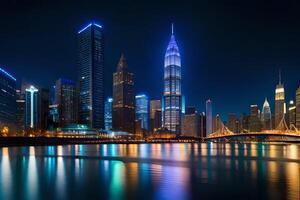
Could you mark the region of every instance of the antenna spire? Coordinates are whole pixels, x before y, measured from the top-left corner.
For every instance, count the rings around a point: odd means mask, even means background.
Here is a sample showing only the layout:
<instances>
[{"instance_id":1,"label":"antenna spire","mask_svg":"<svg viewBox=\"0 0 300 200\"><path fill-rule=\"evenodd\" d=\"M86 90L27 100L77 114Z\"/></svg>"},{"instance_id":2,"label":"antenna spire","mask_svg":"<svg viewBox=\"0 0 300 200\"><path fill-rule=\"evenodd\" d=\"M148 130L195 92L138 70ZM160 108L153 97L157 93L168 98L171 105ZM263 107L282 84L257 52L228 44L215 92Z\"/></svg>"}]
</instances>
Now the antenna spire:
<instances>
[{"instance_id":1,"label":"antenna spire","mask_svg":"<svg viewBox=\"0 0 300 200\"><path fill-rule=\"evenodd\" d=\"M281 84L281 69L279 69L279 84Z\"/></svg>"},{"instance_id":2,"label":"antenna spire","mask_svg":"<svg viewBox=\"0 0 300 200\"><path fill-rule=\"evenodd\" d=\"M174 23L172 23L171 26L171 32L173 36L174 30Z\"/></svg>"}]
</instances>

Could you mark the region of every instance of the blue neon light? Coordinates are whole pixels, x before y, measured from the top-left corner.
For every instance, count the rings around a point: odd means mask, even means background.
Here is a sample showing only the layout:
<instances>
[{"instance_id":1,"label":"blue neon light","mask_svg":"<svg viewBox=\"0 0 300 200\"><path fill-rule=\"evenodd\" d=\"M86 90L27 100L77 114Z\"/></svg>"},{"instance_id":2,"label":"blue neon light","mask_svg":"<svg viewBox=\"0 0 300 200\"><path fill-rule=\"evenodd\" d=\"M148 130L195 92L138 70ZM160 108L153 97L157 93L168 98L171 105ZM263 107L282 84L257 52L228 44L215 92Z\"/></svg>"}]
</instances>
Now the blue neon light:
<instances>
[{"instance_id":1,"label":"blue neon light","mask_svg":"<svg viewBox=\"0 0 300 200\"><path fill-rule=\"evenodd\" d=\"M98 27L101 28L102 28L102 26L95 23L91 23L89 24L83 28L79 31L78 30L78 34L79 34L88 28L93 25Z\"/></svg>"},{"instance_id":2,"label":"blue neon light","mask_svg":"<svg viewBox=\"0 0 300 200\"><path fill-rule=\"evenodd\" d=\"M0 68L0 72L4 73L4 74L15 81L16 81L16 78L15 78L10 74L4 70L5 69Z\"/></svg>"}]
</instances>

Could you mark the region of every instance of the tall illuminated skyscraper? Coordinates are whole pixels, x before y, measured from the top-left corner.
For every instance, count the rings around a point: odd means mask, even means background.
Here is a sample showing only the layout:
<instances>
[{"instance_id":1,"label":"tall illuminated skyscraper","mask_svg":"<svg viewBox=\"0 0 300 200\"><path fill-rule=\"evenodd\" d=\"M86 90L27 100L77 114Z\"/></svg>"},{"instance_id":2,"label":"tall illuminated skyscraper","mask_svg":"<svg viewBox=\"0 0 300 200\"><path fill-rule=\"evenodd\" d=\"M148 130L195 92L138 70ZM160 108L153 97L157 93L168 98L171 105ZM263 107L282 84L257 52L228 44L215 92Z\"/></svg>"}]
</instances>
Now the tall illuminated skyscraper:
<instances>
[{"instance_id":1,"label":"tall illuminated skyscraper","mask_svg":"<svg viewBox=\"0 0 300 200\"><path fill-rule=\"evenodd\" d=\"M272 127L272 122L271 109L269 103L266 98L264 102L261 114L262 128L265 130L270 130Z\"/></svg>"},{"instance_id":2,"label":"tall illuminated skyscraper","mask_svg":"<svg viewBox=\"0 0 300 200\"><path fill-rule=\"evenodd\" d=\"M135 113L136 119L137 120L141 120L141 128L148 130L149 126L149 100L147 95L143 94L140 94L135 96L136 108L135 107L136 115Z\"/></svg>"},{"instance_id":3,"label":"tall illuminated skyscraper","mask_svg":"<svg viewBox=\"0 0 300 200\"><path fill-rule=\"evenodd\" d=\"M173 29L173 23L172 28L171 37L165 54L164 67L164 84L163 107L163 127L167 128L170 131L174 133L179 133L181 126L182 101L181 84L181 60L178 46L175 37Z\"/></svg>"},{"instance_id":4,"label":"tall illuminated skyscraper","mask_svg":"<svg viewBox=\"0 0 300 200\"><path fill-rule=\"evenodd\" d=\"M134 133L135 127L135 106L134 83L134 75L128 71L128 67L127 62L123 54L122 54L117 67L117 71L113 75L113 120L112 118L113 126L113 130L124 131L130 133Z\"/></svg>"},{"instance_id":5,"label":"tall illuminated skyscraper","mask_svg":"<svg viewBox=\"0 0 300 200\"><path fill-rule=\"evenodd\" d=\"M4 70L5 69L0 68L0 128L4 127L4 126L9 128L9 132L14 126L15 128L16 118L16 79L10 74Z\"/></svg>"},{"instance_id":6,"label":"tall illuminated skyscraper","mask_svg":"<svg viewBox=\"0 0 300 200\"><path fill-rule=\"evenodd\" d=\"M86 124L93 128L104 128L104 64L103 60L104 55L103 40L103 35L102 26L95 23L90 23L78 32L78 54L79 76L79 119L80 123Z\"/></svg>"},{"instance_id":7,"label":"tall illuminated skyscraper","mask_svg":"<svg viewBox=\"0 0 300 200\"><path fill-rule=\"evenodd\" d=\"M276 86L275 93L275 126L274 128L276 129L281 121L284 117L285 113L285 95L284 86L281 82L281 75L279 71L279 82Z\"/></svg>"},{"instance_id":8,"label":"tall illuminated skyscraper","mask_svg":"<svg viewBox=\"0 0 300 200\"><path fill-rule=\"evenodd\" d=\"M210 136L208 135L211 134L213 130L212 114L212 102L209 98L206 102L206 136Z\"/></svg>"},{"instance_id":9,"label":"tall illuminated skyscraper","mask_svg":"<svg viewBox=\"0 0 300 200\"><path fill-rule=\"evenodd\" d=\"M39 108L38 98L38 94L39 90L33 86L31 86L25 90L25 128L27 129L32 128L30 129L34 129L38 128L39 124L39 112L38 108Z\"/></svg>"}]
</instances>

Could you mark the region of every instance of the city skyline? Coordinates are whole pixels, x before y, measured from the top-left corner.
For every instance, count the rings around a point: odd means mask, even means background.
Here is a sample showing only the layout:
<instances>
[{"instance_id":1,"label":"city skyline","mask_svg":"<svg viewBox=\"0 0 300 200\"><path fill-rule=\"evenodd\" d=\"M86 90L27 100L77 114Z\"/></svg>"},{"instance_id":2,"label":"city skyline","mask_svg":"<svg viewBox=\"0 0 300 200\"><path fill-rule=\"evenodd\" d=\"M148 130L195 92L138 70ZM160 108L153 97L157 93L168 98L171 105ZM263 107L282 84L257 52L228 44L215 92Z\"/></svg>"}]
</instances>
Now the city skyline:
<instances>
[{"instance_id":1,"label":"city skyline","mask_svg":"<svg viewBox=\"0 0 300 200\"><path fill-rule=\"evenodd\" d=\"M213 100L214 114L220 113L223 119L227 119L227 113L232 112L239 114L243 112L248 112L248 105L253 104L261 105L267 96L272 110L274 110L274 88L278 80L277 75L280 67L282 71L282 81L286 88L286 101L296 98L294 92L300 83L297 77L299 61L296 56L300 45L295 37L300 30L297 22L292 14L295 14L292 7L282 11L291 25L284 30L283 20L277 20L276 9L279 5L276 3L271 5L269 12L271 19L266 19L266 23L270 22L269 27L263 29L254 23L262 24L258 21L261 11L256 14L250 13L251 9L262 6L255 2L247 7L246 3L237 4L236 7L247 12L239 19L234 19L235 13L229 12L234 8L228 8L223 5L203 5L203 9L209 9L201 14L186 12L191 7L179 8L176 1L163 13L163 8L167 7L167 3L160 3L159 15L162 20L158 23L152 16L149 20L144 20L149 12L153 10L153 6L146 6L142 4L137 4L135 9L139 14L145 12L137 22L130 16L126 17L122 12L112 19L107 10L114 10L118 9L126 11L133 9L132 4L125 8L120 5L112 5L108 3L101 6L94 2L90 4L96 6L83 17L77 16L64 18L67 13L77 13L79 8L76 3L71 7L65 7L66 13L60 9L57 10L57 17L49 20L45 14L41 14L40 18L53 22L60 19L61 23L43 23L34 20L31 25L27 26L28 19L23 22L10 19L12 23L4 22L2 34L8 35L5 40L1 40L0 55L0 65L17 77L18 83L22 77L44 87L51 87L61 76L77 81L76 58L76 39L78 30L92 21L103 25L106 37L105 38L106 51L105 60L105 98L112 95L112 74L121 52L126 52L132 71L136 76L136 92L147 93L150 99L159 99L162 93L163 75L162 77L163 54L169 38L170 24L174 22L179 49L181 49L183 70L182 80L186 98L186 105L195 106L199 112L205 111L205 101L209 98ZM6 4L2 8L22 10L29 18L36 14L27 13L29 8L24 8L22 3L18 3L13 8ZM11 24L17 23L25 30L23 40L19 40ZM233 16L233 19L212 20L216 12L207 13L216 9L222 11L218 15ZM44 43L48 48L43 49L44 53L40 56L39 43ZM50 14L54 5L50 3L45 3ZM237 28L241 20L250 26ZM141 42L145 45L144 51L139 51L138 47ZM170 11L177 8L182 11L181 15ZM49 75L42 79L37 76L43 72ZM0 14L4 16L10 15L6 9ZM139 35L144 35L147 41L140 39ZM24 45L32 47L24 52ZM144 71L147 75L147 79L142 78ZM45 9L40 5L36 5L36 8ZM229 23L223 25L219 25L224 21ZM209 22L217 23L213 27ZM196 20L195 16L200 16L199 20ZM247 30L254 34L246 34ZM159 79L154 83L150 80ZM272 24L275 20L279 24ZM250 41L255 41L251 46ZM265 40L267 34L269 39Z\"/></svg>"}]
</instances>

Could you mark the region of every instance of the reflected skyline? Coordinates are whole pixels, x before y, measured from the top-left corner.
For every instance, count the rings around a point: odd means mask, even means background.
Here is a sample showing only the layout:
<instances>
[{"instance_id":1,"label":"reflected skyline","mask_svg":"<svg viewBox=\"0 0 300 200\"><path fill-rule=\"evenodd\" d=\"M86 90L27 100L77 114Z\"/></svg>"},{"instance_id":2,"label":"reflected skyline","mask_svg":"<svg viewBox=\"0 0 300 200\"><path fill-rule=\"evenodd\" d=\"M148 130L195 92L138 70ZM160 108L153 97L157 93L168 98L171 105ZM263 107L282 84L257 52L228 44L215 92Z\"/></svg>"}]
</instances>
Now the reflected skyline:
<instances>
[{"instance_id":1,"label":"reflected skyline","mask_svg":"<svg viewBox=\"0 0 300 200\"><path fill-rule=\"evenodd\" d=\"M48 146L42 147L9 147L1 148L0 179L0 194L2 199L10 199L21 195L29 199L38 199L47 197L59 199L72 198L77 198L81 195L115 199L126 198L140 198L146 195L147 198L186 199L204 197L217 198L222 197L226 198L233 193L239 197L250 189L253 191L250 197L274 198L279 197L289 199L299 199L300 177L299 144L226 144L200 143L198 144L124 144ZM211 192L218 186L218 193Z\"/></svg>"}]
</instances>

